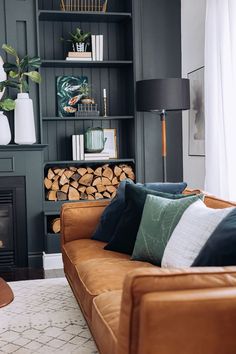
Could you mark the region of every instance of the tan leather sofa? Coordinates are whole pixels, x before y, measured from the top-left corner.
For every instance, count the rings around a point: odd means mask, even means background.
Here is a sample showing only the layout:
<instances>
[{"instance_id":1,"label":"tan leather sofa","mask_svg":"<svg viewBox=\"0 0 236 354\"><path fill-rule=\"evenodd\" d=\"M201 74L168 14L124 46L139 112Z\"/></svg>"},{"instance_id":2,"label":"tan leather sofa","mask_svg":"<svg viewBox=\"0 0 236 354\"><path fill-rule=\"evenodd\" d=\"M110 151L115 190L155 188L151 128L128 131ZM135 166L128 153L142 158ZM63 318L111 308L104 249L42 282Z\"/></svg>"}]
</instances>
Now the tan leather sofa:
<instances>
[{"instance_id":1,"label":"tan leather sofa","mask_svg":"<svg viewBox=\"0 0 236 354\"><path fill-rule=\"evenodd\" d=\"M236 267L175 269L162 269L147 263L129 260L130 256L102 249L106 243L90 240L91 236L108 201L102 201L70 203L63 205L61 213L62 231L62 251L65 273L72 289L90 328L101 354L236 354ZM234 204L209 196L204 201L209 206L215 208L223 208Z\"/></svg>"}]
</instances>

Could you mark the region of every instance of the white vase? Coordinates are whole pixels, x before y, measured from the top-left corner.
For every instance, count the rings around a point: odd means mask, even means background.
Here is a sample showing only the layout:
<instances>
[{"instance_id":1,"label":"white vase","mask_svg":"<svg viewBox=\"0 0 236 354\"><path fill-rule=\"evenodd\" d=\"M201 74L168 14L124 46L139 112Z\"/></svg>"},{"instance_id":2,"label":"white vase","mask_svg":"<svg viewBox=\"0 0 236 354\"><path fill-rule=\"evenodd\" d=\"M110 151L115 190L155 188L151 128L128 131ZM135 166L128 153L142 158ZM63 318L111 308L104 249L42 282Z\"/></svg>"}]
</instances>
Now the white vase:
<instances>
[{"instance_id":1,"label":"white vase","mask_svg":"<svg viewBox=\"0 0 236 354\"><path fill-rule=\"evenodd\" d=\"M9 124L8 119L3 113L4 112L0 111L0 145L6 145L10 143L11 139L11 133Z\"/></svg>"},{"instance_id":2,"label":"white vase","mask_svg":"<svg viewBox=\"0 0 236 354\"><path fill-rule=\"evenodd\" d=\"M29 97L28 93L19 93L16 100L15 101L15 112L14 116L15 128L15 143L20 144L32 144L36 142L35 123L34 119L33 104L32 100Z\"/></svg>"}]
</instances>

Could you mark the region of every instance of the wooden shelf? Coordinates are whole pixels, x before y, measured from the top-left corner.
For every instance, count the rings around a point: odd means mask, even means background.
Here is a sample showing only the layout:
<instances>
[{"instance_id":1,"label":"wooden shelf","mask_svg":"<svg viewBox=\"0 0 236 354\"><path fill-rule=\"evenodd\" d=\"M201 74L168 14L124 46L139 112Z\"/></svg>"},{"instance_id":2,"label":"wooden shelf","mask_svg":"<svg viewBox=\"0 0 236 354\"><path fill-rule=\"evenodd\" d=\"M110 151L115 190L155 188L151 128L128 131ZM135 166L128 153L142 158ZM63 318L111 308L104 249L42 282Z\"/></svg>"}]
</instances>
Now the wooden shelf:
<instances>
[{"instance_id":1,"label":"wooden shelf","mask_svg":"<svg viewBox=\"0 0 236 354\"><path fill-rule=\"evenodd\" d=\"M70 68L77 67L119 67L128 66L133 64L133 61L129 60L122 60L98 61L76 61L56 60L42 60L42 67L62 67L60 68L68 67L72 67Z\"/></svg>"},{"instance_id":2,"label":"wooden shelf","mask_svg":"<svg viewBox=\"0 0 236 354\"><path fill-rule=\"evenodd\" d=\"M134 116L130 116L126 115L128 116L110 116L106 117L100 116L90 116L72 117L42 117L42 120L45 121L65 121L70 120L68 121L85 120L98 120L102 121L111 120L119 120L134 119Z\"/></svg>"},{"instance_id":3,"label":"wooden shelf","mask_svg":"<svg viewBox=\"0 0 236 354\"><path fill-rule=\"evenodd\" d=\"M42 10L38 12L40 22L41 21L65 21L74 22L72 21L80 22L84 21L85 22L120 22L131 19L132 17L131 13L119 12L89 12L67 11L62 11L46 10Z\"/></svg>"}]
</instances>

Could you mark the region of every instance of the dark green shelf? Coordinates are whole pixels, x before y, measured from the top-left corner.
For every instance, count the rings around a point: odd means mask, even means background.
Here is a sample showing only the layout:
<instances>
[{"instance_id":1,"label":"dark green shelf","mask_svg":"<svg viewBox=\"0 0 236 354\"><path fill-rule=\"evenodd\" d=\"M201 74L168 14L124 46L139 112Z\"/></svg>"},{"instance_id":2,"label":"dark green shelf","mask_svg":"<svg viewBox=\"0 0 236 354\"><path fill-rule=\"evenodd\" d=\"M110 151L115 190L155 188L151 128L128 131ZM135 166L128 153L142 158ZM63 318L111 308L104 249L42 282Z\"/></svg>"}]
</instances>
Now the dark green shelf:
<instances>
[{"instance_id":1,"label":"dark green shelf","mask_svg":"<svg viewBox=\"0 0 236 354\"><path fill-rule=\"evenodd\" d=\"M84 21L85 22L120 22L124 21L129 20L132 18L131 13L117 12L89 12L67 11L60 11L46 10L42 10L38 12L39 16L39 20L42 21L65 21L74 22L72 21L80 22Z\"/></svg>"},{"instance_id":2,"label":"dark green shelf","mask_svg":"<svg viewBox=\"0 0 236 354\"><path fill-rule=\"evenodd\" d=\"M0 150L9 151L40 151L47 147L49 145L43 144L31 144L23 145L13 144L9 144L7 145L0 145Z\"/></svg>"},{"instance_id":3,"label":"dark green shelf","mask_svg":"<svg viewBox=\"0 0 236 354\"><path fill-rule=\"evenodd\" d=\"M59 121L63 120L67 121L67 120L71 121L80 120L104 120L102 121L109 120L119 120L134 119L134 116L130 116L126 115L128 116L110 116L106 117L100 116L90 116L72 117L42 117L42 120L45 121Z\"/></svg>"},{"instance_id":4,"label":"dark green shelf","mask_svg":"<svg viewBox=\"0 0 236 354\"><path fill-rule=\"evenodd\" d=\"M46 166L60 166L77 165L82 165L89 164L87 165L95 164L118 163L134 163L134 159L132 158L127 158L123 159L118 159L100 160L81 160L63 161L48 161L43 164Z\"/></svg>"},{"instance_id":5,"label":"dark green shelf","mask_svg":"<svg viewBox=\"0 0 236 354\"><path fill-rule=\"evenodd\" d=\"M118 67L128 66L133 64L133 61L129 60L118 60L90 61L76 61L56 60L42 60L42 67L62 67L60 68L68 67L72 67L70 68L77 67L115 67L113 68Z\"/></svg>"}]
</instances>

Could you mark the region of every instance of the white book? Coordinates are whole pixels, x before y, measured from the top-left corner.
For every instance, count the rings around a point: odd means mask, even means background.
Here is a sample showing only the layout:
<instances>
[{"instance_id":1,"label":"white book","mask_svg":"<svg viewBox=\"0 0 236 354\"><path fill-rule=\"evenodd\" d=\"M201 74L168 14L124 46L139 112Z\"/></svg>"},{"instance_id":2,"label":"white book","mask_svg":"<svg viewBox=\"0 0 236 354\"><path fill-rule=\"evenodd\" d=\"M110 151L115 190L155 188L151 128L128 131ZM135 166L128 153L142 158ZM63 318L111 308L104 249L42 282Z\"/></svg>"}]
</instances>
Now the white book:
<instances>
[{"instance_id":1,"label":"white book","mask_svg":"<svg viewBox=\"0 0 236 354\"><path fill-rule=\"evenodd\" d=\"M80 160L84 160L85 156L84 158L84 135L80 135L79 137L80 143Z\"/></svg>"},{"instance_id":2,"label":"white book","mask_svg":"<svg viewBox=\"0 0 236 354\"><path fill-rule=\"evenodd\" d=\"M96 61L96 36L94 35L91 36L92 44L92 60L95 61Z\"/></svg>"},{"instance_id":3,"label":"white book","mask_svg":"<svg viewBox=\"0 0 236 354\"><path fill-rule=\"evenodd\" d=\"M86 157L83 159L87 161L98 160L107 160L110 158L102 156L100 157Z\"/></svg>"},{"instance_id":4,"label":"white book","mask_svg":"<svg viewBox=\"0 0 236 354\"><path fill-rule=\"evenodd\" d=\"M76 160L80 160L80 142L79 135L76 135Z\"/></svg>"},{"instance_id":5,"label":"white book","mask_svg":"<svg viewBox=\"0 0 236 354\"><path fill-rule=\"evenodd\" d=\"M102 61L103 61L103 35L99 35L99 60Z\"/></svg>"},{"instance_id":6,"label":"white book","mask_svg":"<svg viewBox=\"0 0 236 354\"><path fill-rule=\"evenodd\" d=\"M104 153L100 152L102 153L85 153L84 156L87 157L92 157L90 158L95 157L109 157L109 154L108 153Z\"/></svg>"},{"instance_id":7,"label":"white book","mask_svg":"<svg viewBox=\"0 0 236 354\"><path fill-rule=\"evenodd\" d=\"M100 36L98 35L96 35L96 60L99 61L100 61Z\"/></svg>"},{"instance_id":8,"label":"white book","mask_svg":"<svg viewBox=\"0 0 236 354\"><path fill-rule=\"evenodd\" d=\"M79 61L92 61L92 58L76 58L66 57L66 61L76 61L74 62Z\"/></svg>"},{"instance_id":9,"label":"white book","mask_svg":"<svg viewBox=\"0 0 236 354\"><path fill-rule=\"evenodd\" d=\"M72 135L72 157L73 161L76 160L77 160L76 155L76 136L74 135Z\"/></svg>"}]
</instances>

